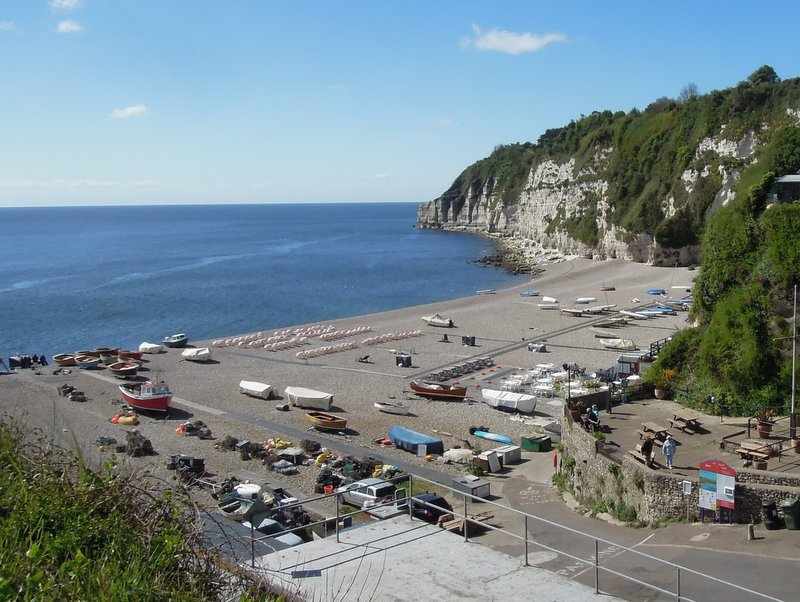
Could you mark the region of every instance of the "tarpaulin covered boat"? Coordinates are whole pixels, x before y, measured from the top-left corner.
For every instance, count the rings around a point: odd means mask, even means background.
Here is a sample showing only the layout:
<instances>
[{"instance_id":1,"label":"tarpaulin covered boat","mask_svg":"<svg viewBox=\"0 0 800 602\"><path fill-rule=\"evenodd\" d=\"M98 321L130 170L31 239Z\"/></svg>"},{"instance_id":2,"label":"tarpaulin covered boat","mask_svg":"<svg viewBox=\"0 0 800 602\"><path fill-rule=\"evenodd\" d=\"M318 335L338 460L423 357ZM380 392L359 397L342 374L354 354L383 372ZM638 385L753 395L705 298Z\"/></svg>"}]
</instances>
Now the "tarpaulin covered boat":
<instances>
[{"instance_id":1,"label":"tarpaulin covered boat","mask_svg":"<svg viewBox=\"0 0 800 602\"><path fill-rule=\"evenodd\" d=\"M535 396L519 392L486 389L482 389L482 401L488 405L503 410L516 411L524 413L531 413L535 410L536 400Z\"/></svg>"},{"instance_id":2,"label":"tarpaulin covered boat","mask_svg":"<svg viewBox=\"0 0 800 602\"><path fill-rule=\"evenodd\" d=\"M254 397L267 400L271 398L273 389L272 385L254 381L246 381L244 380L239 382L239 389L240 393Z\"/></svg>"},{"instance_id":3,"label":"tarpaulin covered boat","mask_svg":"<svg viewBox=\"0 0 800 602\"><path fill-rule=\"evenodd\" d=\"M285 393L291 404L295 406L323 410L330 410L333 402L333 394L300 387L289 386L285 388Z\"/></svg>"},{"instance_id":4,"label":"tarpaulin covered boat","mask_svg":"<svg viewBox=\"0 0 800 602\"><path fill-rule=\"evenodd\" d=\"M421 433L412 430L402 426L392 426L388 432L388 437L396 447L414 453L418 453L418 449L420 445L426 445L426 453L433 454L442 454L445 450L441 439Z\"/></svg>"}]
</instances>

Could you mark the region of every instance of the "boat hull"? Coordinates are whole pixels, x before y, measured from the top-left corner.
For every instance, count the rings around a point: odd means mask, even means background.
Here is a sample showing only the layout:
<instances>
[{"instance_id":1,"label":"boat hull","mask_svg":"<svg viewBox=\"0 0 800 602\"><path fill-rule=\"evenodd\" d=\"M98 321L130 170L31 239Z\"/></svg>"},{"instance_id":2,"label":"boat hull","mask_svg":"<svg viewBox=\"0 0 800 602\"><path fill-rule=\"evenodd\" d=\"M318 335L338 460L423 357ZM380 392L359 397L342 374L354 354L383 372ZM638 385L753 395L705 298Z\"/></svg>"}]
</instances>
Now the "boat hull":
<instances>
[{"instance_id":1,"label":"boat hull","mask_svg":"<svg viewBox=\"0 0 800 602\"><path fill-rule=\"evenodd\" d=\"M408 415L409 409L406 405L397 403L375 402L374 407L380 411L388 414L401 415Z\"/></svg>"},{"instance_id":2,"label":"boat hull","mask_svg":"<svg viewBox=\"0 0 800 602\"><path fill-rule=\"evenodd\" d=\"M333 415L320 412L308 412L306 415L307 419L317 430L331 430L338 431L345 430L347 426L347 420Z\"/></svg>"},{"instance_id":3,"label":"boat hull","mask_svg":"<svg viewBox=\"0 0 800 602\"><path fill-rule=\"evenodd\" d=\"M446 386L440 389L438 388L428 387L412 381L409 386L414 393L420 396L431 399L450 400L463 401L466 395L466 387Z\"/></svg>"},{"instance_id":4,"label":"boat hull","mask_svg":"<svg viewBox=\"0 0 800 602\"><path fill-rule=\"evenodd\" d=\"M120 384L119 390L126 404L135 409L139 410L159 412L167 412L171 401L172 395L149 396L145 397L140 396L131 390Z\"/></svg>"},{"instance_id":5,"label":"boat hull","mask_svg":"<svg viewBox=\"0 0 800 602\"><path fill-rule=\"evenodd\" d=\"M141 352L135 351L119 351L118 356L121 360L141 360L143 355Z\"/></svg>"},{"instance_id":6,"label":"boat hull","mask_svg":"<svg viewBox=\"0 0 800 602\"><path fill-rule=\"evenodd\" d=\"M58 366L65 367L74 366L77 364L75 356L67 354L61 354L53 356L53 360Z\"/></svg>"}]
</instances>

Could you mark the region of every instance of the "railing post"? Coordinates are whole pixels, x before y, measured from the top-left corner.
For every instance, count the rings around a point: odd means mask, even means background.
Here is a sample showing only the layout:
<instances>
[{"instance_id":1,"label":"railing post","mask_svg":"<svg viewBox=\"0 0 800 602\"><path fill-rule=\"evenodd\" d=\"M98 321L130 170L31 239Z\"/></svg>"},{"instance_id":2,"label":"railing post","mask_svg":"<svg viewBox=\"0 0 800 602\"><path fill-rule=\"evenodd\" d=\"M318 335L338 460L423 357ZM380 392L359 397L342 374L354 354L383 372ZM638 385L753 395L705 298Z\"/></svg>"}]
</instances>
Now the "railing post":
<instances>
[{"instance_id":1,"label":"railing post","mask_svg":"<svg viewBox=\"0 0 800 602\"><path fill-rule=\"evenodd\" d=\"M680 567L676 567L676 602L680 602L682 598L681 595L681 580Z\"/></svg>"},{"instance_id":2,"label":"railing post","mask_svg":"<svg viewBox=\"0 0 800 602\"><path fill-rule=\"evenodd\" d=\"M595 593L598 594L600 593L599 586L599 546L598 541L599 540L595 539L595 554L594 558L595 576Z\"/></svg>"},{"instance_id":3,"label":"railing post","mask_svg":"<svg viewBox=\"0 0 800 602\"><path fill-rule=\"evenodd\" d=\"M335 529L336 539L337 543L340 543L340 516L339 495L337 494L335 495L336 505L336 518Z\"/></svg>"},{"instance_id":4,"label":"railing post","mask_svg":"<svg viewBox=\"0 0 800 602\"><path fill-rule=\"evenodd\" d=\"M251 568L255 569L255 555L254 550L255 546L254 533L254 526L251 518L250 525L250 530L251 552Z\"/></svg>"},{"instance_id":5,"label":"railing post","mask_svg":"<svg viewBox=\"0 0 800 602\"><path fill-rule=\"evenodd\" d=\"M524 514L524 538L525 560L525 567L529 566L528 543L528 516Z\"/></svg>"},{"instance_id":6,"label":"railing post","mask_svg":"<svg viewBox=\"0 0 800 602\"><path fill-rule=\"evenodd\" d=\"M463 523L464 541L468 543L468 497L465 493L464 498L464 518Z\"/></svg>"},{"instance_id":7,"label":"railing post","mask_svg":"<svg viewBox=\"0 0 800 602\"><path fill-rule=\"evenodd\" d=\"M408 487L406 495L406 500L408 507L409 520L413 521L412 496L413 498L413 475L409 474Z\"/></svg>"}]
</instances>

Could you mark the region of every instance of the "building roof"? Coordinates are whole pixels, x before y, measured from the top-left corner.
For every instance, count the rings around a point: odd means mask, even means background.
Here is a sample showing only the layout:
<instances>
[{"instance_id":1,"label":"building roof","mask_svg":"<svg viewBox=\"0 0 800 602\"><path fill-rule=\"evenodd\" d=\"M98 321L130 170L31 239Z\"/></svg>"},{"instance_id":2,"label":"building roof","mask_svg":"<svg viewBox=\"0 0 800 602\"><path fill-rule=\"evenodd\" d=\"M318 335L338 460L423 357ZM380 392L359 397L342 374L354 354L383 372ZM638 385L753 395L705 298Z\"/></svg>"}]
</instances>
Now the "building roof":
<instances>
[{"instance_id":1,"label":"building roof","mask_svg":"<svg viewBox=\"0 0 800 602\"><path fill-rule=\"evenodd\" d=\"M778 177L776 180L777 183L800 183L800 174L794 174Z\"/></svg>"}]
</instances>

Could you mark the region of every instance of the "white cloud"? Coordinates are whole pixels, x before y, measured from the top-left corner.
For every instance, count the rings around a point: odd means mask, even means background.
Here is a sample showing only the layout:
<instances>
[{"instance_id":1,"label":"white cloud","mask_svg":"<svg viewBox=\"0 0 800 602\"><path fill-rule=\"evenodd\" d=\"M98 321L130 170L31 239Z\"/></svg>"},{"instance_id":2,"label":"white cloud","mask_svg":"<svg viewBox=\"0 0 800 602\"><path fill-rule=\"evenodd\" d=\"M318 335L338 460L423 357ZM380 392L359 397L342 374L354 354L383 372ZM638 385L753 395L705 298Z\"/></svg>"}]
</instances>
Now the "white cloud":
<instances>
[{"instance_id":1,"label":"white cloud","mask_svg":"<svg viewBox=\"0 0 800 602\"><path fill-rule=\"evenodd\" d=\"M0 21L0 31L11 31L15 29L16 27L14 22L12 21Z\"/></svg>"},{"instance_id":2,"label":"white cloud","mask_svg":"<svg viewBox=\"0 0 800 602\"><path fill-rule=\"evenodd\" d=\"M494 51L514 55L538 51L553 43L559 43L567 41L567 35L560 33L549 33L539 34L527 32L520 33L494 28L484 32L478 25L472 25L474 36L462 39L462 45L466 47L470 46L483 51Z\"/></svg>"},{"instance_id":3,"label":"white cloud","mask_svg":"<svg viewBox=\"0 0 800 602\"><path fill-rule=\"evenodd\" d=\"M67 11L72 10L78 8L81 4L81 0L49 0L49 4L52 9L57 10Z\"/></svg>"},{"instance_id":4,"label":"white cloud","mask_svg":"<svg viewBox=\"0 0 800 602\"><path fill-rule=\"evenodd\" d=\"M139 104L121 108L117 108L112 111L111 117L115 119L127 119L129 118L143 116L148 110L147 105Z\"/></svg>"},{"instance_id":5,"label":"white cloud","mask_svg":"<svg viewBox=\"0 0 800 602\"><path fill-rule=\"evenodd\" d=\"M83 28L80 23L73 20L63 20L58 23L57 28L58 33L74 33L81 32Z\"/></svg>"}]
</instances>

